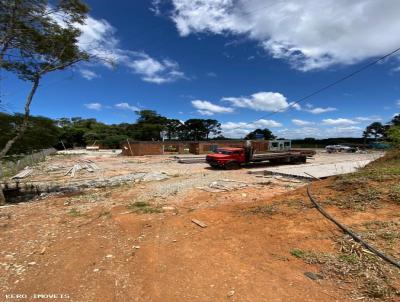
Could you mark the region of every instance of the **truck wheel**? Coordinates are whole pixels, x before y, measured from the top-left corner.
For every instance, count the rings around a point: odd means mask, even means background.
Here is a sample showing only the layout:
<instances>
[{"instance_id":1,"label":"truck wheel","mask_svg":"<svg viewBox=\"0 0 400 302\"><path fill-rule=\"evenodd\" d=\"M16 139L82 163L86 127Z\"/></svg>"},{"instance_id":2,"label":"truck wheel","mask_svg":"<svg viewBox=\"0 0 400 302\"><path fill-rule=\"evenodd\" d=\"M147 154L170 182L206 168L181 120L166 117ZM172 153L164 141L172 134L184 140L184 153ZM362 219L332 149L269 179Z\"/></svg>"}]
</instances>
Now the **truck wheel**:
<instances>
[{"instance_id":1,"label":"truck wheel","mask_svg":"<svg viewBox=\"0 0 400 302\"><path fill-rule=\"evenodd\" d=\"M306 163L306 161L307 157L305 156L299 156L301 157L297 157L290 160L290 162L298 164L305 163Z\"/></svg>"},{"instance_id":2,"label":"truck wheel","mask_svg":"<svg viewBox=\"0 0 400 302\"><path fill-rule=\"evenodd\" d=\"M225 167L228 170L235 170L240 168L240 164L236 162L230 162L226 164Z\"/></svg>"}]
</instances>

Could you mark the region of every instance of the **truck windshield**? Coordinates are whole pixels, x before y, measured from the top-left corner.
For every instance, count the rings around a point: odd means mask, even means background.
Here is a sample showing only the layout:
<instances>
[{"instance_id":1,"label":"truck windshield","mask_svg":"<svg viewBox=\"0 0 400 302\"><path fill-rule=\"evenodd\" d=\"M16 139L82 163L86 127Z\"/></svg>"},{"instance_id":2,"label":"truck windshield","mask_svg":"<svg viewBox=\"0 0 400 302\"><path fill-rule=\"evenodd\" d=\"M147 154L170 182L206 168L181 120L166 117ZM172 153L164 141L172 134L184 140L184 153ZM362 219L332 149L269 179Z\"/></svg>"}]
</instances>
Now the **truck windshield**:
<instances>
[{"instance_id":1,"label":"truck windshield","mask_svg":"<svg viewBox=\"0 0 400 302\"><path fill-rule=\"evenodd\" d=\"M229 155L233 154L232 151L225 150L219 149L218 149L216 153L221 154Z\"/></svg>"}]
</instances>

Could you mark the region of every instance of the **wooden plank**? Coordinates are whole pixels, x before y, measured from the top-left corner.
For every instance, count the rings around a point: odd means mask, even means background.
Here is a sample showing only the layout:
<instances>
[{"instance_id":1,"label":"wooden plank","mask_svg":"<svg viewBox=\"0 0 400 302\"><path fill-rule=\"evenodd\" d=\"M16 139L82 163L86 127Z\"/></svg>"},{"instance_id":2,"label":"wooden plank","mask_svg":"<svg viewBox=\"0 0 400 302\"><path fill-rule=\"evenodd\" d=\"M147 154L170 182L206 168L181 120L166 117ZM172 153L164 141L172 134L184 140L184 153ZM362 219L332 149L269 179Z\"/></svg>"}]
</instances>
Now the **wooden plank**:
<instances>
[{"instance_id":1,"label":"wooden plank","mask_svg":"<svg viewBox=\"0 0 400 302\"><path fill-rule=\"evenodd\" d=\"M34 171L30 169L25 169L27 170L24 170L15 175L16 176L11 177L11 179L18 179L26 177L32 173Z\"/></svg>"},{"instance_id":2,"label":"wooden plank","mask_svg":"<svg viewBox=\"0 0 400 302\"><path fill-rule=\"evenodd\" d=\"M206 228L207 226L208 225L203 222L199 220L195 219L191 219L192 222L199 226L203 228Z\"/></svg>"},{"instance_id":3,"label":"wooden plank","mask_svg":"<svg viewBox=\"0 0 400 302\"><path fill-rule=\"evenodd\" d=\"M67 171L64 175L65 176L69 174L72 170L74 167L74 166L69 169Z\"/></svg>"},{"instance_id":4,"label":"wooden plank","mask_svg":"<svg viewBox=\"0 0 400 302\"><path fill-rule=\"evenodd\" d=\"M74 165L71 172L71 177L72 179L75 175L76 169L76 165Z\"/></svg>"}]
</instances>

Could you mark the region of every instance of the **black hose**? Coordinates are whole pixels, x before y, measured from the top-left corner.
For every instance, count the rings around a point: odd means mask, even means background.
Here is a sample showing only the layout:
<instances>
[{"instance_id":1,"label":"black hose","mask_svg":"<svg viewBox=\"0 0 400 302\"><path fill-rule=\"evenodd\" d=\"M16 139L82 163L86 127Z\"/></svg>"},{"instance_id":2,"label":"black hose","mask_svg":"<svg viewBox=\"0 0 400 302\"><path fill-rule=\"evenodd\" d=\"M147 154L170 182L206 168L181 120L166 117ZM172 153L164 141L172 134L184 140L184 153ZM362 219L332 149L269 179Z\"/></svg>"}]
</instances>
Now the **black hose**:
<instances>
[{"instance_id":1,"label":"black hose","mask_svg":"<svg viewBox=\"0 0 400 302\"><path fill-rule=\"evenodd\" d=\"M344 233L346 233L351 236L354 240L362 245L370 251L385 261L395 266L400 269L400 262L397 261L387 256L380 251L376 249L363 240L362 240L360 236L351 231L349 228L344 225L343 225L336 220L320 206L320 205L313 197L310 192L310 188L311 184L310 183L307 187L307 193L309 198L321 214L338 226Z\"/></svg>"}]
</instances>

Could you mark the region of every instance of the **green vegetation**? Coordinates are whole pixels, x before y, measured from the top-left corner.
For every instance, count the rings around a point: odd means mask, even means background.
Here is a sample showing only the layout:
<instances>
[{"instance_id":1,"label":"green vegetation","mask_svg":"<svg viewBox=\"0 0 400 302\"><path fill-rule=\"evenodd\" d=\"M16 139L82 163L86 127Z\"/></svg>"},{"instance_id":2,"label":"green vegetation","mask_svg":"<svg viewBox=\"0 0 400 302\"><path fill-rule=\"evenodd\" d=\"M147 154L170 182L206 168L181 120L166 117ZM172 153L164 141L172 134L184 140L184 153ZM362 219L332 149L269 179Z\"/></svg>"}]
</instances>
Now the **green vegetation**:
<instances>
[{"instance_id":1,"label":"green vegetation","mask_svg":"<svg viewBox=\"0 0 400 302\"><path fill-rule=\"evenodd\" d=\"M246 139L254 139L258 138L258 135L262 136L265 140L269 140L274 139L276 138L269 129L265 128L266 129L257 129L249 133L245 138Z\"/></svg>"},{"instance_id":2,"label":"green vegetation","mask_svg":"<svg viewBox=\"0 0 400 302\"><path fill-rule=\"evenodd\" d=\"M56 1L50 4L45 0L15 0L15 1L1 1L0 29L0 67L23 81L31 84L30 90L26 98L21 122L13 125L13 136L7 140L0 151L0 160L4 157L10 149L25 133L30 125L30 108L34 97L41 81L48 74L56 71L63 70L81 61L89 60L89 54L79 48L78 39L81 33L78 27L79 24L83 24L89 11L88 6L79 0L68 0ZM63 16L56 19L54 15Z\"/></svg>"},{"instance_id":3,"label":"green vegetation","mask_svg":"<svg viewBox=\"0 0 400 302\"><path fill-rule=\"evenodd\" d=\"M400 125L396 125L398 126L392 126L388 131L388 137L391 141L396 147L400 147ZM400 121L400 115L398 115L399 119Z\"/></svg>"},{"instance_id":4,"label":"green vegetation","mask_svg":"<svg viewBox=\"0 0 400 302\"><path fill-rule=\"evenodd\" d=\"M68 213L70 216L74 217L78 217L82 215L80 211L76 208L71 208Z\"/></svg>"},{"instance_id":5,"label":"green vegetation","mask_svg":"<svg viewBox=\"0 0 400 302\"><path fill-rule=\"evenodd\" d=\"M359 260L359 259L356 255L352 254L350 255L346 254L342 254L337 257L340 259L340 260L345 262L349 264L357 264Z\"/></svg>"},{"instance_id":6,"label":"green vegetation","mask_svg":"<svg viewBox=\"0 0 400 302\"><path fill-rule=\"evenodd\" d=\"M400 203L400 185L393 185L395 186L391 187L389 194L390 198L394 201Z\"/></svg>"},{"instance_id":7,"label":"green vegetation","mask_svg":"<svg viewBox=\"0 0 400 302\"><path fill-rule=\"evenodd\" d=\"M295 248L290 251L291 255L297 258L302 259L307 263L311 264L314 263L318 263L318 255L311 251L307 251L297 248Z\"/></svg>"},{"instance_id":8,"label":"green vegetation","mask_svg":"<svg viewBox=\"0 0 400 302\"><path fill-rule=\"evenodd\" d=\"M120 148L122 143L128 138L133 140L156 141L162 140L161 134L163 133L167 139L196 140L204 140L209 139L210 135L217 136L220 132L220 122L210 119L190 119L183 123L177 120L169 119L158 114L154 111L148 110L137 111L138 117L136 123L125 123L109 125L99 122L95 119L83 119L79 117L67 118L62 118L54 120L43 117L30 117L25 134L19 138L18 143L13 145L9 154L15 154L26 153L36 150L53 146L59 149L77 147L83 147L87 145L97 144L104 148ZM0 148L4 145L17 134L18 128L16 125L23 123L24 116L20 114L11 115L0 112Z\"/></svg>"},{"instance_id":9,"label":"green vegetation","mask_svg":"<svg viewBox=\"0 0 400 302\"><path fill-rule=\"evenodd\" d=\"M159 206L153 207L150 203L142 201L137 201L127 205L128 209L132 210L132 212L144 214L158 213L162 213L163 211L164 210L160 207Z\"/></svg>"},{"instance_id":10,"label":"green vegetation","mask_svg":"<svg viewBox=\"0 0 400 302\"><path fill-rule=\"evenodd\" d=\"M377 189L373 187L368 187L364 188L352 189L352 194L343 196L339 195L338 197L330 197L328 203L333 204L343 209L350 209L354 210L363 211L367 208L367 206L371 207L376 208L380 207L380 200L383 196L381 192ZM350 184L345 187L350 188L351 186L351 181L348 180L345 182ZM335 183L332 187L340 187L340 180L339 185ZM344 191L343 187L340 191Z\"/></svg>"},{"instance_id":11,"label":"green vegetation","mask_svg":"<svg viewBox=\"0 0 400 302\"><path fill-rule=\"evenodd\" d=\"M297 258L305 258L305 257L307 254L308 253L302 250L297 248L295 248L290 251L291 255L295 256Z\"/></svg>"}]
</instances>

